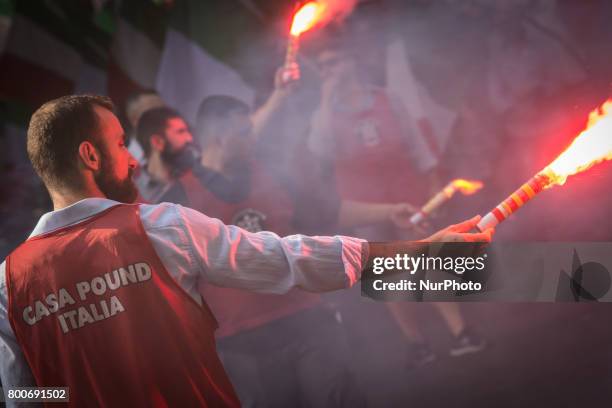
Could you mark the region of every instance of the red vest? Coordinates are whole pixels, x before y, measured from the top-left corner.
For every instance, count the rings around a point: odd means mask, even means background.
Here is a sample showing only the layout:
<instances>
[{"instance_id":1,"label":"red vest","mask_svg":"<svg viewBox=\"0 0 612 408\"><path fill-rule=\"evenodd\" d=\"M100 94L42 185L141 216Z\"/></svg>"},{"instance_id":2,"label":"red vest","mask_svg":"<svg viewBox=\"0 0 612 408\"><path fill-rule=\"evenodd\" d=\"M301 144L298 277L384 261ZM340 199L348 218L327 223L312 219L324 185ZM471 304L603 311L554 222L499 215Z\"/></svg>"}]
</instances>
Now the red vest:
<instances>
[{"instance_id":1,"label":"red vest","mask_svg":"<svg viewBox=\"0 0 612 408\"><path fill-rule=\"evenodd\" d=\"M384 202L389 203L408 202L419 205L424 201L426 192L424 183L416 173L408 153L410 147L405 140L399 121L392 109L388 98L383 91L377 91L373 94L374 100L371 108L355 113L347 113L337 112L333 126L336 144L336 174L339 193L343 199L376 203Z\"/></svg>"},{"instance_id":2,"label":"red vest","mask_svg":"<svg viewBox=\"0 0 612 408\"><path fill-rule=\"evenodd\" d=\"M179 180L184 188L189 201L186 205L229 224L237 225L252 232L264 230L274 232L282 236L290 234L292 230L291 224L293 213L293 205L289 196L273 178L257 166L252 165L251 188L248 198L238 203L228 203L221 200L200 183L198 179L190 172L185 173ZM319 296L295 288L285 295L261 294L242 290L205 285L201 292L213 311L219 323L218 337L223 337L260 326L277 319L291 315L319 303Z\"/></svg>"},{"instance_id":3,"label":"red vest","mask_svg":"<svg viewBox=\"0 0 612 408\"><path fill-rule=\"evenodd\" d=\"M188 206L202 212L211 217L217 218L228 224L239 226L252 232L264 231L272 231L282 236L290 234L292 230L293 205L291 199L282 187L266 172L255 165L251 165L252 174L250 182L251 186L249 194L245 199L237 203L231 203L221 200L204 186L191 171L185 173L178 179L185 191L188 201Z\"/></svg>"},{"instance_id":4,"label":"red vest","mask_svg":"<svg viewBox=\"0 0 612 408\"><path fill-rule=\"evenodd\" d=\"M69 386L70 405L133 406L238 406L239 402L218 358L214 341L215 319L206 306L199 306L169 275L148 239L141 222L138 205L117 205L75 225L29 239L15 250L7 259L8 314L9 320L38 386Z\"/></svg>"}]
</instances>

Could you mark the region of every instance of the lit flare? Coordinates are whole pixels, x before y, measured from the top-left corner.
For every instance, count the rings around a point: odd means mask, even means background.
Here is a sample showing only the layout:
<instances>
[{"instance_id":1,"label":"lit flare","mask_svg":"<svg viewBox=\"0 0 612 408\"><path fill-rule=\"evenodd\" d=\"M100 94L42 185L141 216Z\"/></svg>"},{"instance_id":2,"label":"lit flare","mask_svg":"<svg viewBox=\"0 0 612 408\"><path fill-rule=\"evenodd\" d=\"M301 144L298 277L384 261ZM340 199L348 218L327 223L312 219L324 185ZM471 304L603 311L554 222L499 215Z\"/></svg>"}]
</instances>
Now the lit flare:
<instances>
[{"instance_id":1,"label":"lit flare","mask_svg":"<svg viewBox=\"0 0 612 408\"><path fill-rule=\"evenodd\" d=\"M298 36L312 28L322 17L325 9L325 5L321 3L312 1L307 3L298 10L294 16L290 31L291 36Z\"/></svg>"},{"instance_id":2,"label":"lit flare","mask_svg":"<svg viewBox=\"0 0 612 408\"><path fill-rule=\"evenodd\" d=\"M458 191L465 195L471 195L475 193L483 187L483 183L479 181L475 180L455 179L450 182L439 192L430 199L417 213L413 214L410 220L413 224L417 225L422 221L430 214L447 201Z\"/></svg>"},{"instance_id":3,"label":"lit flare","mask_svg":"<svg viewBox=\"0 0 612 408\"><path fill-rule=\"evenodd\" d=\"M612 98L590 113L587 128L578 135L567 149L562 153L547 167L556 177L553 184L562 184L566 181L567 177L586 170L594 165L604 161L612 159Z\"/></svg>"},{"instance_id":4,"label":"lit flare","mask_svg":"<svg viewBox=\"0 0 612 408\"><path fill-rule=\"evenodd\" d=\"M299 49L299 39L301 34L309 30L322 20L326 6L324 3L312 1L307 3L298 10L294 15L290 30L290 34L285 57L284 69L282 73L282 82L287 83L299 79L299 67L297 63L297 56Z\"/></svg>"},{"instance_id":5,"label":"lit flare","mask_svg":"<svg viewBox=\"0 0 612 408\"><path fill-rule=\"evenodd\" d=\"M543 190L553 186L564 184L569 176L582 172L599 163L608 160L612 160L612 99L609 99L599 107L590 113L586 129L579 134L573 141L570 146L551 163L509 196L505 200L483 217L476 227L482 231L494 227L504 220Z\"/></svg>"},{"instance_id":6,"label":"lit flare","mask_svg":"<svg viewBox=\"0 0 612 408\"><path fill-rule=\"evenodd\" d=\"M450 183L454 189L459 191L465 195L471 195L475 193L483 187L483 182L475 180L455 179Z\"/></svg>"}]
</instances>

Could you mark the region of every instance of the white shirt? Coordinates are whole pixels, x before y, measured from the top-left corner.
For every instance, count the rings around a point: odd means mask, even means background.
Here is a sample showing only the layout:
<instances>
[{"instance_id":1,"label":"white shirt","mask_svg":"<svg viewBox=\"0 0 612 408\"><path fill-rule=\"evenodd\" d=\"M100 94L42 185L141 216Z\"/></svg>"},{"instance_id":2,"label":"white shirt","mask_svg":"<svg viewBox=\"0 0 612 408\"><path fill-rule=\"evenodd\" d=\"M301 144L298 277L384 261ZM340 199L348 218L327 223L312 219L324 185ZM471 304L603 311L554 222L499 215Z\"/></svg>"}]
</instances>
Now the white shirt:
<instances>
[{"instance_id":1,"label":"white shirt","mask_svg":"<svg viewBox=\"0 0 612 408\"><path fill-rule=\"evenodd\" d=\"M355 238L338 236L332 237L311 237L300 235L282 237L270 232L252 233L234 226L229 226L192 209L169 203L155 205L140 204L140 214L144 229L155 250L168 272L189 295L201 304L200 290L204 282L221 286L238 288L267 293L284 293L294 287L312 291L329 291L352 286L360 277L362 266L362 253L365 241ZM7 290L5 272L5 261L0 266L0 376L5 393L11 387L34 385L33 377L9 324L7 312ZM88 198L60 210L49 212L41 217L30 237L49 232L84 220L118 203L111 200L99 198Z\"/></svg>"}]
</instances>

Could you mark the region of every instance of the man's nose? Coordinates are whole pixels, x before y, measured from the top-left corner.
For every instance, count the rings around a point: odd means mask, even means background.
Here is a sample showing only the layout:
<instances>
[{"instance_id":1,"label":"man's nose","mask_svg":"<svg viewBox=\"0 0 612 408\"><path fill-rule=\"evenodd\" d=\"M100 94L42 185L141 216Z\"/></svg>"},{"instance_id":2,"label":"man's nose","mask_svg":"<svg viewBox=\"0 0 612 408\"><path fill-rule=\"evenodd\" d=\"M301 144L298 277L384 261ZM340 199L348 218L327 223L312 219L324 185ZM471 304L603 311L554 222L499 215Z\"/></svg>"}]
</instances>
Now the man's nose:
<instances>
[{"instance_id":1,"label":"man's nose","mask_svg":"<svg viewBox=\"0 0 612 408\"><path fill-rule=\"evenodd\" d=\"M129 153L128 164L129 167L133 169L134 169L139 166L137 165L139 164L138 162L131 153Z\"/></svg>"}]
</instances>

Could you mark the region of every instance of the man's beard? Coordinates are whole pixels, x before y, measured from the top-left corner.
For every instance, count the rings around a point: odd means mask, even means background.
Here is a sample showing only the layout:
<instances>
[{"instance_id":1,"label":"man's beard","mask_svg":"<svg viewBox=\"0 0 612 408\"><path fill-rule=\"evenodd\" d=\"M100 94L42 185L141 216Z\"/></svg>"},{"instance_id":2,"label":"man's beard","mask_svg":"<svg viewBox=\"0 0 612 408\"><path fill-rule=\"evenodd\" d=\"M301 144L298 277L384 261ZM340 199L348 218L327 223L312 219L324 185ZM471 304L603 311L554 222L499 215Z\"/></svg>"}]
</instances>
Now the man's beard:
<instances>
[{"instance_id":1,"label":"man's beard","mask_svg":"<svg viewBox=\"0 0 612 408\"><path fill-rule=\"evenodd\" d=\"M118 180L113 177L114 173L113 167L111 162L107 155L103 153L102 158L102 170L95 176L95 180L99 188L105 195L109 199L124 203L134 203L138 195L138 190L132 179L133 172L133 168L128 168L128 177L124 180Z\"/></svg>"},{"instance_id":2,"label":"man's beard","mask_svg":"<svg viewBox=\"0 0 612 408\"><path fill-rule=\"evenodd\" d=\"M193 167L193 166L199 159L199 147L194 143L186 143L180 150L173 151L168 142L166 144L161 154L162 160L169 168L173 177L178 177L187 170Z\"/></svg>"}]
</instances>

